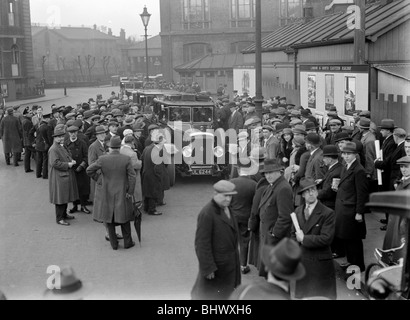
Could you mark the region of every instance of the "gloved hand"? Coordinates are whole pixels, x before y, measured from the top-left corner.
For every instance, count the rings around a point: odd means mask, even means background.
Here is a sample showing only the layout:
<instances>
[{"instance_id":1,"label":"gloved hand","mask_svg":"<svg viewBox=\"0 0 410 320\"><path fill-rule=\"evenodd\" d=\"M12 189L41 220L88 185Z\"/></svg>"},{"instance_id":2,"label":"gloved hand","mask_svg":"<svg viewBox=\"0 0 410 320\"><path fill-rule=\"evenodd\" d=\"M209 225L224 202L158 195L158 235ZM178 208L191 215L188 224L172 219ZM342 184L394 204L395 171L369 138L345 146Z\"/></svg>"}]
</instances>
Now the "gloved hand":
<instances>
[{"instance_id":1,"label":"gloved hand","mask_svg":"<svg viewBox=\"0 0 410 320\"><path fill-rule=\"evenodd\" d=\"M75 171L76 172L78 173L84 170L83 166L81 165L79 165Z\"/></svg>"}]
</instances>

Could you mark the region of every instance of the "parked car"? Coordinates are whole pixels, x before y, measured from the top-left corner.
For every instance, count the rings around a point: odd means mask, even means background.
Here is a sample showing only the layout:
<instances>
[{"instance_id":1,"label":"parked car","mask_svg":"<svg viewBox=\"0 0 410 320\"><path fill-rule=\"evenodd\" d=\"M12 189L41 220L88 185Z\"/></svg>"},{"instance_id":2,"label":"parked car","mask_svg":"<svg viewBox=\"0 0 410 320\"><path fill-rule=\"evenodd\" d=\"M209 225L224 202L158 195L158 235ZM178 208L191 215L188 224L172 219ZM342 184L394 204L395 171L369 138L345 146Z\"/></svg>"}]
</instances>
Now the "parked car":
<instances>
[{"instance_id":1,"label":"parked car","mask_svg":"<svg viewBox=\"0 0 410 320\"><path fill-rule=\"evenodd\" d=\"M182 177L197 176L212 176L225 178L229 176L229 154L225 147L225 137L221 131L213 131L215 116L215 104L209 97L178 93L166 95L162 98L157 98L153 100L154 111L163 127L169 130L169 135L175 151L172 157L172 165L168 165L168 171L171 178L171 184L175 183L175 179L176 173Z\"/></svg>"},{"instance_id":2,"label":"parked car","mask_svg":"<svg viewBox=\"0 0 410 320\"><path fill-rule=\"evenodd\" d=\"M408 300L410 296L410 246L407 245L410 238L410 191L396 191L376 193L371 194L369 203L367 205L372 211L379 212L385 212L392 216L398 216L397 223L399 230L391 229L391 232L399 232L398 236L401 238L401 245L395 248L387 249L381 249L375 248L375 253L378 263L369 265L366 271L366 281L368 294L374 299L403 300ZM393 235L386 233L385 238L390 237Z\"/></svg>"}]
</instances>

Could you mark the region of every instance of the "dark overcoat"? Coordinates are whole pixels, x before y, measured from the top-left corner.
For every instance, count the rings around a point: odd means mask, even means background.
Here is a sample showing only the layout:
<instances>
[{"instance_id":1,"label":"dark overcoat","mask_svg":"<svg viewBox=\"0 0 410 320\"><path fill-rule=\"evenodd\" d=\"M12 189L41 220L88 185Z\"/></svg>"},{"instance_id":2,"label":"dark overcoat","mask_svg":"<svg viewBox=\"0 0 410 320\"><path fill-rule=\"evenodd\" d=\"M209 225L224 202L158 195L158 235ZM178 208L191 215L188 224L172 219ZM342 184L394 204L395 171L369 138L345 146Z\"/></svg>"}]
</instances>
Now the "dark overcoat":
<instances>
[{"instance_id":1,"label":"dark overcoat","mask_svg":"<svg viewBox=\"0 0 410 320\"><path fill-rule=\"evenodd\" d=\"M157 165L153 162L151 157L153 151L156 146L152 144L145 149L142 156L143 167L142 168L142 192L144 197L148 198L152 198L156 199L161 197L161 190L164 190L162 185L163 181L163 173L164 173L162 165Z\"/></svg>"},{"instance_id":2,"label":"dark overcoat","mask_svg":"<svg viewBox=\"0 0 410 320\"><path fill-rule=\"evenodd\" d=\"M383 154L383 158L389 158L394 152L397 147L397 145L394 140L393 135L391 135L385 139L382 144L381 147ZM383 168L382 175L382 190L380 191L386 191L393 190L395 189L390 189L391 185L391 166L386 166Z\"/></svg>"},{"instance_id":3,"label":"dark overcoat","mask_svg":"<svg viewBox=\"0 0 410 320\"><path fill-rule=\"evenodd\" d=\"M335 270L332 257L331 244L333 240L335 231L335 214L333 210L325 206L319 201L318 202L312 213L306 222L304 215L305 205L298 207L295 211L300 227L304 234L303 244L301 244L302 254L302 262L306 271L305 277L296 282L295 297L299 299L311 297L325 297L331 299L336 299L336 281ZM292 225L292 237L296 242L295 227Z\"/></svg>"},{"instance_id":4,"label":"dark overcoat","mask_svg":"<svg viewBox=\"0 0 410 320\"><path fill-rule=\"evenodd\" d=\"M79 198L75 174L73 170L69 167L68 163L72 161L71 156L66 148L57 143L54 143L48 152L49 166L49 187L50 201L51 203L60 205L69 203L78 200Z\"/></svg>"},{"instance_id":5,"label":"dark overcoat","mask_svg":"<svg viewBox=\"0 0 410 320\"><path fill-rule=\"evenodd\" d=\"M34 133L33 130L34 126L30 118L26 117L24 117L22 121L23 144L24 147L31 147L32 149L34 142L35 144L35 138L33 134Z\"/></svg>"},{"instance_id":6,"label":"dark overcoat","mask_svg":"<svg viewBox=\"0 0 410 320\"><path fill-rule=\"evenodd\" d=\"M230 181L235 185L235 189L239 194L232 196L231 206L232 212L237 219L238 223L248 226L248 222L250 217L253 200L255 194L257 183L248 176L241 176Z\"/></svg>"},{"instance_id":7,"label":"dark overcoat","mask_svg":"<svg viewBox=\"0 0 410 320\"><path fill-rule=\"evenodd\" d=\"M113 150L110 154L102 156L95 162L87 168L87 173L93 180L97 181L94 202L93 219L99 222L108 223L124 224L134 220L133 206L131 198L127 199L125 194L133 195L136 181L136 173L132 166L131 159L127 156L119 154L119 150Z\"/></svg>"},{"instance_id":8,"label":"dark overcoat","mask_svg":"<svg viewBox=\"0 0 410 320\"><path fill-rule=\"evenodd\" d=\"M105 150L104 146L97 140L89 146L88 151L88 157L89 165L90 165L95 162L98 158L106 153ZM94 201L95 191L95 187L96 183L97 182L92 179L90 181L90 200Z\"/></svg>"},{"instance_id":9,"label":"dark overcoat","mask_svg":"<svg viewBox=\"0 0 410 320\"><path fill-rule=\"evenodd\" d=\"M235 217L232 214L229 220L223 210L212 199L201 211L198 217L195 241L195 249L199 264L199 272L191 293L192 300L223 300L228 299L236 287L240 286L241 280L239 250L239 231ZM214 272L216 277L211 280L206 279L206 276Z\"/></svg>"},{"instance_id":10,"label":"dark overcoat","mask_svg":"<svg viewBox=\"0 0 410 320\"><path fill-rule=\"evenodd\" d=\"M259 269L261 264L260 263L261 261L259 253L260 243L260 232L259 228L260 224L259 209L259 205L263 194L268 185L269 185L266 179L263 177L257 184L255 193L252 204L251 213L249 220L248 227L251 231L251 238L249 248L249 263L253 265Z\"/></svg>"},{"instance_id":11,"label":"dark overcoat","mask_svg":"<svg viewBox=\"0 0 410 320\"><path fill-rule=\"evenodd\" d=\"M344 240L365 239L366 235L366 225L364 219L365 205L368 201L369 194L368 193L369 187L365 169L356 159L348 170L344 166L342 170L341 179L336 198L336 204L335 208L336 216L336 231L335 236L340 239ZM357 222L354 216L358 213L363 215L363 222Z\"/></svg>"},{"instance_id":12,"label":"dark overcoat","mask_svg":"<svg viewBox=\"0 0 410 320\"><path fill-rule=\"evenodd\" d=\"M378 169L384 170L389 173L389 177L388 181L385 181L386 177L382 174L383 184L386 191L391 191L395 190L394 185L398 179L400 179L402 176L400 169L400 165L397 164L397 160L407 155L404 148L404 142L403 142L398 146L389 154L383 157L385 159L382 161L376 161L374 166Z\"/></svg>"},{"instance_id":13,"label":"dark overcoat","mask_svg":"<svg viewBox=\"0 0 410 320\"><path fill-rule=\"evenodd\" d=\"M343 167L341 163L339 162L338 162L328 170L325 175L324 179L321 184L321 188L318 193L318 199L326 206L334 210L335 209L335 205L336 197L337 194L332 188L333 179L337 179L336 178L340 179Z\"/></svg>"},{"instance_id":14,"label":"dark overcoat","mask_svg":"<svg viewBox=\"0 0 410 320\"><path fill-rule=\"evenodd\" d=\"M0 139L2 139L4 153L22 153L22 139L23 137L21 124L18 118L14 116L10 115L3 118L0 124Z\"/></svg>"},{"instance_id":15,"label":"dark overcoat","mask_svg":"<svg viewBox=\"0 0 410 320\"><path fill-rule=\"evenodd\" d=\"M386 233L383 244L383 249L386 250L399 247L406 241L406 237L408 220L401 216L395 215L390 215L387 227ZM410 179L405 180L401 180L398 184L397 191L404 190L410 190ZM397 262L400 258L404 258L406 246L401 250L397 250L393 255L392 260Z\"/></svg>"},{"instance_id":16,"label":"dark overcoat","mask_svg":"<svg viewBox=\"0 0 410 320\"><path fill-rule=\"evenodd\" d=\"M278 243L282 239L290 236L291 226L292 223L290 215L294 209L292 198L292 190L289 184L282 175L270 186L267 187L262 197L258 207L260 220L260 246L270 242L274 245ZM275 235L274 239L270 239L269 233Z\"/></svg>"},{"instance_id":17,"label":"dark overcoat","mask_svg":"<svg viewBox=\"0 0 410 320\"><path fill-rule=\"evenodd\" d=\"M88 196L90 193L90 185L89 178L85 170L88 166L88 147L85 141L78 138L74 143L69 138L65 143L66 146L70 153L72 157L76 162L76 165L72 167L75 173L77 182L78 190L80 196ZM80 172L76 172L76 169L81 165L82 169Z\"/></svg>"}]
</instances>

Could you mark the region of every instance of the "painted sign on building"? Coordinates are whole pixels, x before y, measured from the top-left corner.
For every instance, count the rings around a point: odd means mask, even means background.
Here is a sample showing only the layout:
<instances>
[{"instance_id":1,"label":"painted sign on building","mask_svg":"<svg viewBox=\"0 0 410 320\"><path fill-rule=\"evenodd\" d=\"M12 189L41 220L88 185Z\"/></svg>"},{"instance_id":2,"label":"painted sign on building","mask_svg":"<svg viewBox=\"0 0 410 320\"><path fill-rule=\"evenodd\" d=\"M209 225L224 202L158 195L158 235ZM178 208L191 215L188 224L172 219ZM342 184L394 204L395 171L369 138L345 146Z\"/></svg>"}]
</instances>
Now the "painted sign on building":
<instances>
[{"instance_id":1,"label":"painted sign on building","mask_svg":"<svg viewBox=\"0 0 410 320\"><path fill-rule=\"evenodd\" d=\"M246 93L251 97L255 96L256 92L256 71L254 67L246 66L239 66L234 68L233 75L233 84L234 90L237 90L239 95L242 95Z\"/></svg>"},{"instance_id":2,"label":"painted sign on building","mask_svg":"<svg viewBox=\"0 0 410 320\"><path fill-rule=\"evenodd\" d=\"M336 107L339 115L345 118L351 117L356 110L369 110L369 66L365 65L300 65L300 87L301 103L303 107L308 107L314 110L318 116L324 116L331 107Z\"/></svg>"}]
</instances>

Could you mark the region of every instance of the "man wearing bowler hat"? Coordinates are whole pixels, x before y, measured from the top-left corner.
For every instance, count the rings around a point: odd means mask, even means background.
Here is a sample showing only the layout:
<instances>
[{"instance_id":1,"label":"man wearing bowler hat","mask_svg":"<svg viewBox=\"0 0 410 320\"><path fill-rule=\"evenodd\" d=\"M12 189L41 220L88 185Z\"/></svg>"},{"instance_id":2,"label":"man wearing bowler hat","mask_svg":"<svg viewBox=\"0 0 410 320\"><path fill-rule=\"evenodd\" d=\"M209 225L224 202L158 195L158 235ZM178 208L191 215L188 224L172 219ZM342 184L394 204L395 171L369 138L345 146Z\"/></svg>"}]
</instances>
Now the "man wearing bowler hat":
<instances>
[{"instance_id":1,"label":"man wearing bowler hat","mask_svg":"<svg viewBox=\"0 0 410 320\"><path fill-rule=\"evenodd\" d=\"M213 198L201 211L198 216L195 240L195 249L199 264L199 272L191 293L192 300L226 300L241 283L241 275L239 251L239 241L240 237L237 222L235 217L231 212L230 208L232 197L237 194L234 184L228 181L222 180L213 186L214 192Z\"/></svg>"},{"instance_id":2,"label":"man wearing bowler hat","mask_svg":"<svg viewBox=\"0 0 410 320\"><path fill-rule=\"evenodd\" d=\"M347 261L342 267L346 268L350 265L354 265L359 267L361 271L365 270L364 256L362 239L366 238L366 226L364 217L365 209L365 205L368 201L369 193L368 181L366 178L366 171L356 158L357 150L357 145L353 142L348 142L341 151L346 164L342 169L341 178L338 186L334 188L337 192L335 208L336 216L336 231L335 236L342 241L346 253Z\"/></svg>"},{"instance_id":3,"label":"man wearing bowler hat","mask_svg":"<svg viewBox=\"0 0 410 320\"><path fill-rule=\"evenodd\" d=\"M294 208L293 206L292 191L291 187L283 176L282 171L285 169L274 160L269 159L264 161L264 169L262 170L269 185L265 190L261 198L258 208L260 223L260 245L269 244L276 245L282 238L290 236L291 221L290 214ZM262 266L259 271L260 276L266 276L266 272Z\"/></svg>"},{"instance_id":4,"label":"man wearing bowler hat","mask_svg":"<svg viewBox=\"0 0 410 320\"><path fill-rule=\"evenodd\" d=\"M267 281L256 281L246 285L241 285L231 296L230 300L291 300L291 282L303 279L306 273L305 268L301 262L302 252L296 241L288 238L283 238L276 246L264 245L261 252L263 261L267 275Z\"/></svg>"},{"instance_id":5,"label":"man wearing bowler hat","mask_svg":"<svg viewBox=\"0 0 410 320\"><path fill-rule=\"evenodd\" d=\"M325 297L329 299L336 299L336 276L332 256L331 245L334 237L335 229L335 214L333 210L323 205L318 199L317 183L312 178L305 178L300 181L300 188L299 193L304 199L304 205L298 207L295 211L300 230L296 230L295 226L292 227L292 237L300 244L302 251L302 262L306 270L306 276L301 280L296 282L295 293L295 298L301 299L315 297Z\"/></svg>"},{"instance_id":6,"label":"man wearing bowler hat","mask_svg":"<svg viewBox=\"0 0 410 320\"><path fill-rule=\"evenodd\" d=\"M65 220L72 220L76 218L67 214L68 203L73 202L79 199L78 191L75 174L72 168L76 165L76 161L73 160L69 152L64 146L65 126L60 124L55 127L53 136L54 142L48 152L49 166L49 186L50 202L55 205L56 219L57 224L64 226L69 226L70 224Z\"/></svg>"},{"instance_id":7,"label":"man wearing bowler hat","mask_svg":"<svg viewBox=\"0 0 410 320\"><path fill-rule=\"evenodd\" d=\"M130 222L134 220L132 197L136 182L136 173L132 166L130 157L120 154L121 140L119 136L114 136L109 143L109 154L100 156L97 161L90 165L87 169L87 173L93 180L97 181L94 202L93 217L96 221L105 223L108 230L110 243L113 250L118 250L118 242L115 230L115 225L120 225L124 239L124 249L132 248L135 244L132 240Z\"/></svg>"}]
</instances>

